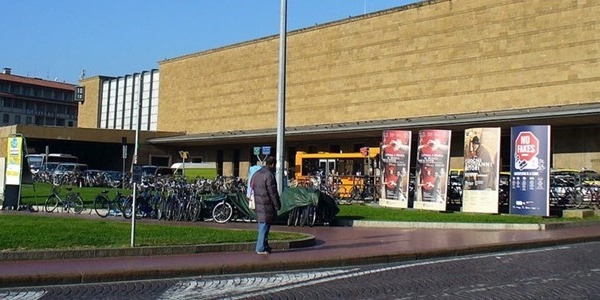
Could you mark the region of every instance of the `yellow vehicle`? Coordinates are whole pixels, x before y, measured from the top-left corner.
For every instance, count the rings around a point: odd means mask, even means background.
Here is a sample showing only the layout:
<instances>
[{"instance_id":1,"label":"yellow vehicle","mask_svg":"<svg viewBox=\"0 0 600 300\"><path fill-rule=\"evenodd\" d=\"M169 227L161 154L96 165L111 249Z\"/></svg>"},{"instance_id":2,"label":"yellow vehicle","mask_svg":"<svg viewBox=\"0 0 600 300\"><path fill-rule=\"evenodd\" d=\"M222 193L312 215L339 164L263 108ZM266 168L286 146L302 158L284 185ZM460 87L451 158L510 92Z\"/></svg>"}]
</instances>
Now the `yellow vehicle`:
<instances>
[{"instance_id":1,"label":"yellow vehicle","mask_svg":"<svg viewBox=\"0 0 600 300\"><path fill-rule=\"evenodd\" d=\"M375 171L379 166L379 159L380 147L370 147L359 152L347 153L335 153L327 152L309 153L298 151L296 154L294 176L299 185L308 186L319 188L323 185L330 189L329 193L335 198L350 198L353 188L364 185L364 179L371 177L372 183L376 182Z\"/></svg>"}]
</instances>

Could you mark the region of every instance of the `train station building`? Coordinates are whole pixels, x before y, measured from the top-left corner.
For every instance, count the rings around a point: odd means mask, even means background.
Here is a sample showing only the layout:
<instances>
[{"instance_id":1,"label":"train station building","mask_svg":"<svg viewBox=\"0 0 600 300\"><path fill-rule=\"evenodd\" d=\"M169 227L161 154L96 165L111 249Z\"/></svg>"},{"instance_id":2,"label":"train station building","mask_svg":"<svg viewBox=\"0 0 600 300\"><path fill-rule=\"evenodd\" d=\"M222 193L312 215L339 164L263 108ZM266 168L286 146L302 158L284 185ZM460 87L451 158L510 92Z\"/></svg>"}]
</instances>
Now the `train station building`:
<instances>
[{"instance_id":1,"label":"train station building","mask_svg":"<svg viewBox=\"0 0 600 300\"><path fill-rule=\"evenodd\" d=\"M78 140L85 142L100 142L118 147L125 136L129 145L135 140L135 126L142 127L138 161L143 164L170 164L180 161L178 151L188 151L192 161L217 162L220 174L245 177L248 167L255 161L254 146L272 146L273 152L282 151L289 166L293 168L295 152L358 152L361 147L379 147L384 129L411 130L415 133L422 129L452 129L451 168L462 167L464 130L473 127L498 127L502 128L501 159L504 170L510 165L510 128L519 125L551 125L552 149L551 167L600 169L600 100L600 2L586 0L430 0L297 30L287 33L286 74L285 149L276 149L279 71L279 34L159 61L157 67L140 73L115 76L94 76L82 79L80 85L85 87L85 100L80 105L76 129L65 129Z\"/></svg>"}]
</instances>

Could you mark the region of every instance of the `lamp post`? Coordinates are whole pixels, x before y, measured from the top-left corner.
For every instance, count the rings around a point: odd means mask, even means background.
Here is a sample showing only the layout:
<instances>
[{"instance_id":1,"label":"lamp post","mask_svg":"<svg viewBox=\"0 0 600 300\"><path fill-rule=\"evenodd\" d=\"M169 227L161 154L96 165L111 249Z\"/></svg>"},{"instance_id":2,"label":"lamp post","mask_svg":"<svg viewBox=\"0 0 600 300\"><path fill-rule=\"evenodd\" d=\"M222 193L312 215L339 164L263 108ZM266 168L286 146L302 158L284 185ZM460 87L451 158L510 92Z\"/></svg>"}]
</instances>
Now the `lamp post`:
<instances>
[{"instance_id":1,"label":"lamp post","mask_svg":"<svg viewBox=\"0 0 600 300\"><path fill-rule=\"evenodd\" d=\"M140 73L139 90L139 94L137 106L137 121L135 135L135 142L133 163L134 165L138 163L139 141L140 137L142 114L143 85L143 79L144 73ZM134 180L133 184L132 199L131 237L130 241L131 247L135 247L135 231L136 207L136 195L137 184Z\"/></svg>"},{"instance_id":2,"label":"lamp post","mask_svg":"<svg viewBox=\"0 0 600 300\"><path fill-rule=\"evenodd\" d=\"M284 169L284 157L285 147L284 143L285 129L285 98L286 76L286 42L287 34L286 36L287 26L287 0L281 0L280 23L280 33L279 78L278 110L277 127L277 143L276 147L277 151L276 164L276 175L279 195L283 193L284 180L288 180L284 176L283 167Z\"/></svg>"}]
</instances>

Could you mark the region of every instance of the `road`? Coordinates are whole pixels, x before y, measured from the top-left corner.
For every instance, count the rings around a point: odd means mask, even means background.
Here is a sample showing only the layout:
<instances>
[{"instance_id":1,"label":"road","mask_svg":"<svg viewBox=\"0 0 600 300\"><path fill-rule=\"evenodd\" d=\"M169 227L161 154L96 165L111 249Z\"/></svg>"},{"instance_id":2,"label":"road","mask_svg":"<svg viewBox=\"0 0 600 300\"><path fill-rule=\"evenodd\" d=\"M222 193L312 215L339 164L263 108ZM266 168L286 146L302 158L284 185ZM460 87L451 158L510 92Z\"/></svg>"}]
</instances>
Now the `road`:
<instances>
[{"instance_id":1,"label":"road","mask_svg":"<svg viewBox=\"0 0 600 300\"><path fill-rule=\"evenodd\" d=\"M107 283L0 289L0 299L201 299L415 299L596 299L600 298L600 284L598 280L600 273L600 242L594 242L519 251L494 253L377 265L368 265L339 268L253 274Z\"/></svg>"}]
</instances>

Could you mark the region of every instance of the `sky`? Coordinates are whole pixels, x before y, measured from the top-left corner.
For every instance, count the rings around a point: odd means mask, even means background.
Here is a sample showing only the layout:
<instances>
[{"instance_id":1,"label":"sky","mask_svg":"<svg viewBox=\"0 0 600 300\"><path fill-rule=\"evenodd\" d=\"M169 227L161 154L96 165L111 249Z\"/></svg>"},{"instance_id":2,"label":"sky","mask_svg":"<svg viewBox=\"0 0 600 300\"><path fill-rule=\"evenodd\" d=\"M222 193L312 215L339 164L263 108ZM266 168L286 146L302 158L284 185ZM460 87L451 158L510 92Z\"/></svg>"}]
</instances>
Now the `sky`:
<instances>
[{"instance_id":1,"label":"sky","mask_svg":"<svg viewBox=\"0 0 600 300\"><path fill-rule=\"evenodd\" d=\"M95 0L0 0L0 6L3 12L0 21L1 44L0 51L0 68L12 68L11 74L76 84L85 69L85 77L102 76L120 76L157 68L159 61L273 35L280 33L281 0ZM287 0L287 30L290 31L413 3L420 0Z\"/></svg>"}]
</instances>

